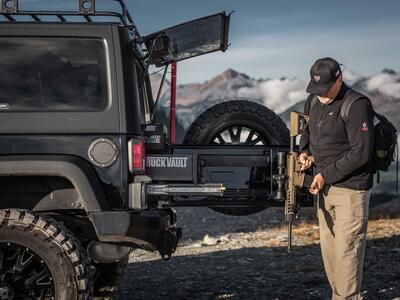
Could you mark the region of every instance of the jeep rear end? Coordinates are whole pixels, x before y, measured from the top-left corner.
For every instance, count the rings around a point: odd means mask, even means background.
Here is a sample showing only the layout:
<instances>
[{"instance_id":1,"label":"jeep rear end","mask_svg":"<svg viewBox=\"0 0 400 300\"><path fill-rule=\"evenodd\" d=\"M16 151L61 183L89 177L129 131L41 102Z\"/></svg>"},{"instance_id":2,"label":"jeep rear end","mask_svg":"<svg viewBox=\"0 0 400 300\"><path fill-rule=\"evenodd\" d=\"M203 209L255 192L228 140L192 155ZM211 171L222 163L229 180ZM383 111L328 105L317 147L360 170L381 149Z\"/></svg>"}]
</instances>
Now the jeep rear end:
<instances>
[{"instance_id":1,"label":"jeep rear end","mask_svg":"<svg viewBox=\"0 0 400 300\"><path fill-rule=\"evenodd\" d=\"M254 102L233 100L221 102L200 115L186 132L183 145L175 145L174 138L176 62L216 51L225 51L228 46L229 16L224 12L174 26L144 37L140 35L123 1L115 0L121 7L121 13L95 11L95 0L78 0L78 12L19 11L17 0L4 0L1 14L5 19L0 25L0 148L0 250L9 257L7 277L0 277L0 288L11 294L18 290L9 282L28 273L21 270L18 258L28 255L35 258L35 268L47 276L45 290L32 286L30 277L24 279L24 288L40 295L61 295L68 298L91 297L91 286L95 286L95 296L102 290L117 291L117 279L126 263L130 249L139 247L149 250L158 250L164 259L169 259L176 248L181 234L173 206L206 206L225 214L240 215L254 213L271 206L284 206L286 177L285 154L294 148L294 142L289 149L289 132L283 121L269 109ZM154 116L162 85L157 92L157 99L153 99L148 69L152 65L164 68L163 83L169 65L173 66L173 82L169 132L163 123L156 122ZM312 199L299 189L298 197L304 205L312 205ZM48 250L59 249L63 260L58 262ZM54 274L70 283L73 289L63 288L63 280L53 280ZM41 236L31 244L24 241L34 236L33 232L40 232ZM90 273L93 266L99 275L93 280ZM103 21L104 16L117 18L117 22ZM80 17L80 21L69 21L69 17ZM107 272L111 264L116 272ZM40 244L47 240L52 245ZM32 20L19 20L22 16ZM42 252L34 247L38 243ZM17 294L24 298L29 294ZM41 265L42 257L47 264ZM70 269L75 264L80 268Z\"/></svg>"},{"instance_id":2,"label":"jeep rear end","mask_svg":"<svg viewBox=\"0 0 400 300\"><path fill-rule=\"evenodd\" d=\"M0 106L0 147L1 159L0 168L2 195L1 208L17 208L46 213L64 222L75 232L80 232L80 238L85 245L94 240L99 240L98 244L91 243L91 248L100 249L101 242L160 250L160 254L169 256L174 250L180 234L175 224L175 212L171 208L147 210L145 184L149 181L144 172L144 143L141 126L150 121L150 109L153 104L149 87L138 89L138 82L142 81L145 72L140 49L131 47L133 30L119 23L19 22L4 22L0 27L1 85ZM102 252L97 253L97 260L102 260ZM12 18L12 14L3 12L5 17ZM77 220L76 215L88 218Z\"/></svg>"}]
</instances>

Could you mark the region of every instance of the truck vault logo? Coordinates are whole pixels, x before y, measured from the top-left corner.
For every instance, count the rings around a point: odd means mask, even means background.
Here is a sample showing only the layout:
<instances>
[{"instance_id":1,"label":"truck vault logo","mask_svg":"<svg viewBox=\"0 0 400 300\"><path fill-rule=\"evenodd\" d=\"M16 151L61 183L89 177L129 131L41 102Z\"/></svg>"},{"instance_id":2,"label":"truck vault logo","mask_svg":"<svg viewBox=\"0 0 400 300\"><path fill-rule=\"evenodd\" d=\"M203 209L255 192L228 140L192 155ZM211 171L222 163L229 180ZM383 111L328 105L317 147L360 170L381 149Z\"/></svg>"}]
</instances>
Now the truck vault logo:
<instances>
[{"instance_id":1,"label":"truck vault logo","mask_svg":"<svg viewBox=\"0 0 400 300\"><path fill-rule=\"evenodd\" d=\"M188 157L146 157L146 167L165 168L185 168L187 167L187 163Z\"/></svg>"}]
</instances>

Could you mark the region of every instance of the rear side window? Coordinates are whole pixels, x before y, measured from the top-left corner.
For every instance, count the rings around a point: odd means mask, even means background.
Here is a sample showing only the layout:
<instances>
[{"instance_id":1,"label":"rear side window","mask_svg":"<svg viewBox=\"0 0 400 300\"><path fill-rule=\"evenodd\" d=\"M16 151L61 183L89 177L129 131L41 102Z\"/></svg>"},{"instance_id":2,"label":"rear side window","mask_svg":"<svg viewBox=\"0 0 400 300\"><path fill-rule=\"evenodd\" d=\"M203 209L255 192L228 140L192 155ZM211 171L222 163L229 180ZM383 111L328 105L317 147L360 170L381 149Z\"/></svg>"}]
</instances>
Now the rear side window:
<instances>
[{"instance_id":1,"label":"rear side window","mask_svg":"<svg viewBox=\"0 0 400 300\"><path fill-rule=\"evenodd\" d=\"M108 71L106 53L106 43L100 39L74 38L26 38L20 37L8 38L0 38L0 111L82 111L86 112L103 110L107 108L109 100L108 91Z\"/></svg>"}]
</instances>

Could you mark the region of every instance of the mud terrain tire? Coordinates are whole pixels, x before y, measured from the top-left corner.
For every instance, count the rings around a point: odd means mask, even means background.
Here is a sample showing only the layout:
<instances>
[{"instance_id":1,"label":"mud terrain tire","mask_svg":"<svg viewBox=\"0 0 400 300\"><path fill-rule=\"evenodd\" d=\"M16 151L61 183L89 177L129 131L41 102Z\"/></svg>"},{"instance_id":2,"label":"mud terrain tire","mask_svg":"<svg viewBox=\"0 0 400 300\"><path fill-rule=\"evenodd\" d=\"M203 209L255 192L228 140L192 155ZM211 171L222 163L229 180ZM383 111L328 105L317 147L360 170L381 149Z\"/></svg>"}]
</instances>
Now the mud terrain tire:
<instances>
[{"instance_id":1,"label":"mud terrain tire","mask_svg":"<svg viewBox=\"0 0 400 300\"><path fill-rule=\"evenodd\" d=\"M37 260L32 263L30 256L35 257L39 259L41 264L45 265L48 271L48 280L52 283L54 294L54 299L66 300L73 299L90 299L92 295L92 278L91 266L86 254L80 243L68 229L61 223L48 216L40 215L27 210L13 209L4 209L0 211L0 243L5 247L16 246L18 258L14 264L20 268L20 274L14 275L15 271L11 270L8 275L13 276L15 280L29 273L24 269L33 263L38 264ZM18 285L16 293L21 293L21 290L26 289L23 285L25 281L18 283L12 283ZM37 286L39 281L36 274L31 276L35 280L32 286ZM7 286L7 283L3 282L6 277L0 275L0 285ZM28 254L24 264L22 263L23 259L18 257L25 255L25 250ZM30 270L30 273L35 274L35 269ZM8 259L12 262L12 256ZM2 269L3 275L6 270ZM5 255L3 251L1 256Z\"/></svg>"}]
</instances>

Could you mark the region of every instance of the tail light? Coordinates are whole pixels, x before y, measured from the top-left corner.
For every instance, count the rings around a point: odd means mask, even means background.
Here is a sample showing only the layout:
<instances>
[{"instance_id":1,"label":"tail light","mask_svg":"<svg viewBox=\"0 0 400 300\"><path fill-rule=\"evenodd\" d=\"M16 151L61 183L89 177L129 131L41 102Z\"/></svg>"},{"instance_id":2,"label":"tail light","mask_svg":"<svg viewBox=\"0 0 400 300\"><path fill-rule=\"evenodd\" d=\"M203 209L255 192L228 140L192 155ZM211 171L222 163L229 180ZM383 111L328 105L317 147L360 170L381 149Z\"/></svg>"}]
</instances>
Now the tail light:
<instances>
[{"instance_id":1,"label":"tail light","mask_svg":"<svg viewBox=\"0 0 400 300\"><path fill-rule=\"evenodd\" d=\"M137 138L133 138L128 142L129 164L129 169L132 174L137 175L144 174L145 170L145 143L143 139Z\"/></svg>"}]
</instances>

